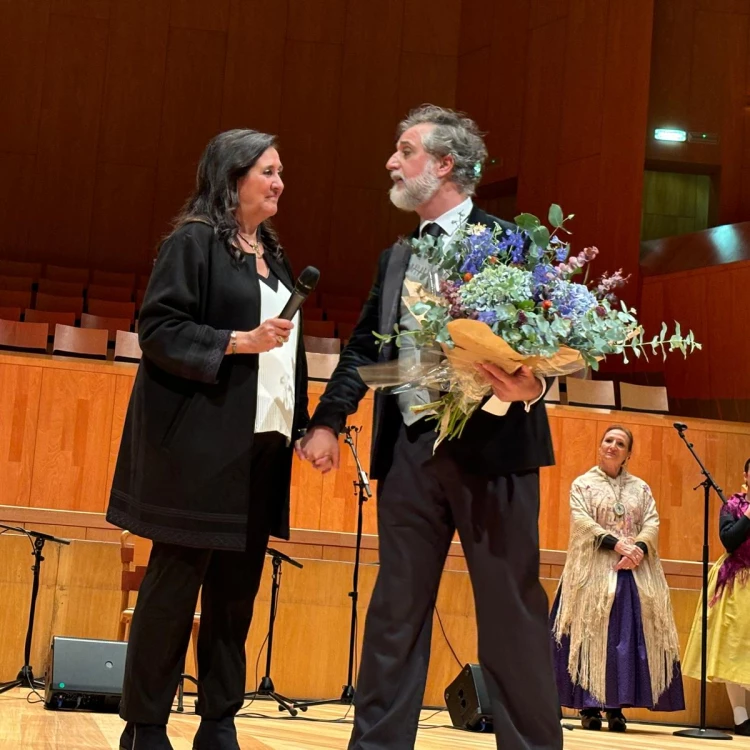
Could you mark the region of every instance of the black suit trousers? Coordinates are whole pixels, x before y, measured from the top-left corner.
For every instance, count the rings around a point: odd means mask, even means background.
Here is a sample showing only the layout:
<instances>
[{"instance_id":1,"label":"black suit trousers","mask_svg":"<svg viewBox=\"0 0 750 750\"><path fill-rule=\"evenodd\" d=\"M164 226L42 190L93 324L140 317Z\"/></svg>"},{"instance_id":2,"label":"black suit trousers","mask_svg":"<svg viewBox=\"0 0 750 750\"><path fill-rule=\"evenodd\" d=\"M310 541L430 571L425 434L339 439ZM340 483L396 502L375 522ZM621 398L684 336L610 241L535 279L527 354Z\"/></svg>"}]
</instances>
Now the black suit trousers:
<instances>
[{"instance_id":1,"label":"black suit trousers","mask_svg":"<svg viewBox=\"0 0 750 750\"><path fill-rule=\"evenodd\" d=\"M538 470L500 476L473 475L442 450L433 455L435 433L419 422L411 427L402 425L395 448L393 465L379 487L378 514L380 568L367 616L356 698L355 724L349 748L353 750L413 750L429 664L433 611L444 563L454 532L457 528L468 564L476 606L479 657L490 698L498 748L505 750L560 750L562 744L558 699L555 688L548 625L548 601L539 579L539 543L538 538L539 482Z\"/></svg>"}]
</instances>

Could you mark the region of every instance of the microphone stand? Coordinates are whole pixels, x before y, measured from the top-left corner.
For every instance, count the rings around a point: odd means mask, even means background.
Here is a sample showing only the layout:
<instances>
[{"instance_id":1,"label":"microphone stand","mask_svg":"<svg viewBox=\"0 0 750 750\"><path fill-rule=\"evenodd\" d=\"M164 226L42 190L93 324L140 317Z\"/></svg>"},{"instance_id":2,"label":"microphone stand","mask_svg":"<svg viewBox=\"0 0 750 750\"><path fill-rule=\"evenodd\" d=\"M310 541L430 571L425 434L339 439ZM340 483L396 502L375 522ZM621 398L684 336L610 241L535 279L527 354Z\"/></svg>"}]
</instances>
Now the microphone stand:
<instances>
[{"instance_id":1,"label":"microphone stand","mask_svg":"<svg viewBox=\"0 0 750 750\"><path fill-rule=\"evenodd\" d=\"M32 541L34 561L31 569L33 574L29 616L24 651L24 663L15 680L0 683L0 694L16 687L27 687L33 690L43 687L43 681L34 677L33 671L30 661L37 598L39 589L41 564L45 558L41 555L46 541L69 546L70 541L54 537L50 535L21 528L0 524L0 528L9 531L15 531L25 535Z\"/></svg>"},{"instance_id":2,"label":"microphone stand","mask_svg":"<svg viewBox=\"0 0 750 750\"><path fill-rule=\"evenodd\" d=\"M293 716L297 716L297 712L293 705L293 701L276 691L271 676L271 670L274 636L274 628L277 614L279 593L282 573L281 566L283 561L301 569L303 565L281 552L269 547L266 551L271 558L273 567L269 619L269 628L267 638L266 662L265 673L257 689L244 695L246 699L254 699L258 697L267 697L277 701L280 711L286 710Z\"/></svg>"},{"instance_id":3,"label":"microphone stand","mask_svg":"<svg viewBox=\"0 0 750 750\"><path fill-rule=\"evenodd\" d=\"M703 576L702 585L701 654L700 705L700 727L674 731L674 736L702 739L731 740L731 736L718 730L706 728L707 649L708 589L709 539L708 541L709 526L710 492L712 488L719 497L723 504L727 504L721 488L717 484L695 451L692 443L687 440L684 433L688 428L686 424L677 422L673 425L682 440L698 464L704 477L703 481L693 488L695 490L702 486L704 490L704 517L702 571Z\"/></svg>"},{"instance_id":4,"label":"microphone stand","mask_svg":"<svg viewBox=\"0 0 750 750\"><path fill-rule=\"evenodd\" d=\"M359 574L363 525L363 507L365 502L372 497L372 493L368 477L361 465L351 433L358 433L362 428L348 426L344 428L346 436L344 442L350 447L356 467L358 479L353 482L355 492L358 496L358 514L353 575L352 590L349 594L351 601L351 610L347 682L343 687L340 698L300 702L293 704L304 712L308 706L331 704L352 705L355 696L354 679L354 665L356 646L356 636Z\"/></svg>"}]
</instances>

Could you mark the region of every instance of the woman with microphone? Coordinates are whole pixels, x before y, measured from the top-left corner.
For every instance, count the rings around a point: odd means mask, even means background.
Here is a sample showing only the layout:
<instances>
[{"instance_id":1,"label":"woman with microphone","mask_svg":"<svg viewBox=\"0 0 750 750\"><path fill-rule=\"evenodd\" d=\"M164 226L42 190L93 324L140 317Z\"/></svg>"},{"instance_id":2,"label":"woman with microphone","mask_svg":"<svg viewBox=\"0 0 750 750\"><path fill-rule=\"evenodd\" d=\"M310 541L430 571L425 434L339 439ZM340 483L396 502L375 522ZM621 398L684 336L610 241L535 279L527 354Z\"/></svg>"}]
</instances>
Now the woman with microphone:
<instances>
[{"instance_id":1,"label":"woman with microphone","mask_svg":"<svg viewBox=\"0 0 750 750\"><path fill-rule=\"evenodd\" d=\"M242 705L245 688L245 646L269 535L289 538L289 494L293 446L307 422L307 373L299 313L290 321L279 317L293 290L293 275L269 219L276 214L283 187L282 168L273 136L250 130L232 130L216 136L207 146L199 163L196 189L175 221L175 228L161 245L140 314L139 337L143 354L129 403L107 514L108 521L154 542L132 621L120 714L127 723L119 744L122 750L169 750L166 726L182 669L201 586L201 619L198 643L198 713L202 718L194 743L195 750L239 750L233 718Z\"/></svg>"}]
</instances>

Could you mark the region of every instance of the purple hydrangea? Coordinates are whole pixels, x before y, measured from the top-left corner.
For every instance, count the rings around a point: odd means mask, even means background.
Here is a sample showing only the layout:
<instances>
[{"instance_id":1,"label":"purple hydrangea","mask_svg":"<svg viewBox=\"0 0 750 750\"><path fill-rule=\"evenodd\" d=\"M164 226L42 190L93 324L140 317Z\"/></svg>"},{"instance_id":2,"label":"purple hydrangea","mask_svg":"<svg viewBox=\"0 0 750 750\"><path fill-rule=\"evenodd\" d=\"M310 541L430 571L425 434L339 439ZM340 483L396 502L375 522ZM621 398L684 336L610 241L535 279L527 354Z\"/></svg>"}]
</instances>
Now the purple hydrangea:
<instances>
[{"instance_id":1,"label":"purple hydrangea","mask_svg":"<svg viewBox=\"0 0 750 750\"><path fill-rule=\"evenodd\" d=\"M584 285L558 280L552 284L549 297L562 317L581 317L591 310L599 306L599 302L594 294Z\"/></svg>"},{"instance_id":2,"label":"purple hydrangea","mask_svg":"<svg viewBox=\"0 0 750 750\"><path fill-rule=\"evenodd\" d=\"M494 324L497 320L497 313L493 310L486 311L482 311L478 312L477 317L478 320L489 325Z\"/></svg>"},{"instance_id":3,"label":"purple hydrangea","mask_svg":"<svg viewBox=\"0 0 750 750\"><path fill-rule=\"evenodd\" d=\"M550 247L555 251L555 259L559 262L564 262L567 258L569 249L566 243L561 240L557 237L552 237L550 241Z\"/></svg>"},{"instance_id":4,"label":"purple hydrangea","mask_svg":"<svg viewBox=\"0 0 750 750\"><path fill-rule=\"evenodd\" d=\"M534 286L548 285L551 281L555 279L557 275L552 265L540 263L532 270L532 277Z\"/></svg>"}]
</instances>

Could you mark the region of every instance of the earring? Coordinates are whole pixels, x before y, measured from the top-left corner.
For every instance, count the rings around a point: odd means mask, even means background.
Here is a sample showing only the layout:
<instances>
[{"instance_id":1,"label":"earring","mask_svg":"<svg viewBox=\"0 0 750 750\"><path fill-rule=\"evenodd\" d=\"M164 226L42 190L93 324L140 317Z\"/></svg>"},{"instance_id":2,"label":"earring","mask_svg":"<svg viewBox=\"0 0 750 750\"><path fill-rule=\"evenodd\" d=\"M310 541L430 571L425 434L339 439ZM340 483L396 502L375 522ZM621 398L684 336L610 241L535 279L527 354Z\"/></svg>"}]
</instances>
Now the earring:
<instances>
[{"instance_id":1,"label":"earring","mask_svg":"<svg viewBox=\"0 0 750 750\"><path fill-rule=\"evenodd\" d=\"M744 482L741 486L742 491L746 493L748 492L748 485L745 483Z\"/></svg>"}]
</instances>

